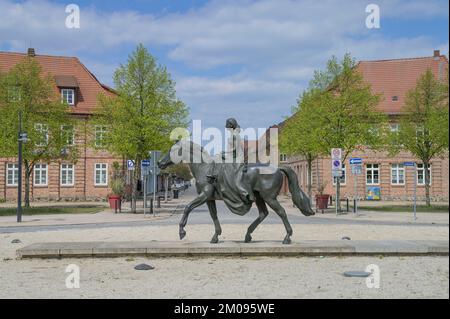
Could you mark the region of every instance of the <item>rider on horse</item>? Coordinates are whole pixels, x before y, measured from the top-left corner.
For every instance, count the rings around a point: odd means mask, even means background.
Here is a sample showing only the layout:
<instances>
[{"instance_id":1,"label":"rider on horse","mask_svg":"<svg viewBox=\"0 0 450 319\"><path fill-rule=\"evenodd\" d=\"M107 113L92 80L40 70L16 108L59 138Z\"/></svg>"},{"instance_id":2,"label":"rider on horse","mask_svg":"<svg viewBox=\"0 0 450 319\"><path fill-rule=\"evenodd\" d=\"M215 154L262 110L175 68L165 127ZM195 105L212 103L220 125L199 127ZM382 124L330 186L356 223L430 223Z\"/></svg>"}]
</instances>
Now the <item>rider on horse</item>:
<instances>
[{"instance_id":1,"label":"rider on horse","mask_svg":"<svg viewBox=\"0 0 450 319\"><path fill-rule=\"evenodd\" d=\"M247 205L251 205L254 200L254 195L246 179L247 168L247 164L244 160L244 149L240 135L240 128L237 122L233 117L226 120L226 128L230 131L231 135L228 141L228 152L222 152L221 156L222 164L224 160L226 162L221 165L212 165L208 175L207 176L210 183L216 183L219 188L219 193L225 184L226 193L220 192L226 197L235 204L242 202Z\"/></svg>"}]
</instances>

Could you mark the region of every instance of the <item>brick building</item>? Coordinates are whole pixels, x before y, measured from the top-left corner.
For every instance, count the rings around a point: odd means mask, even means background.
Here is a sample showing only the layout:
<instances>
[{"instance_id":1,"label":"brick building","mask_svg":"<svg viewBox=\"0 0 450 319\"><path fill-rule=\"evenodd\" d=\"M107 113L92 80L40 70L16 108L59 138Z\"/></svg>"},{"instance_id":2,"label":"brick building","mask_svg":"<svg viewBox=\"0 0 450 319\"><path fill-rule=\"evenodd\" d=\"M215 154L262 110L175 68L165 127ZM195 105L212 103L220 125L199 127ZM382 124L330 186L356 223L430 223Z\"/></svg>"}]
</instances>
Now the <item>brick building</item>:
<instances>
[{"instance_id":1,"label":"brick building","mask_svg":"<svg viewBox=\"0 0 450 319\"><path fill-rule=\"evenodd\" d=\"M55 200L68 199L82 200L97 199L105 199L110 190L108 183L112 168L112 164L116 161L122 165L124 161L120 158L115 158L106 151L97 151L88 147L88 137L87 130L90 118L96 106L98 94L104 94L110 96L115 95L114 91L102 83L75 57L52 56L35 54L34 49L29 49L27 54L20 53L0 52L0 70L5 73L28 55L37 60L41 66L43 74L49 74L55 78L56 89L69 106L71 115L78 121L73 131L73 142L78 148L79 156L75 164L62 160L52 163L38 163L34 168L30 185L30 200L47 199ZM0 199L13 200L17 199L18 164L16 158L0 158ZM95 127L95 135L100 141L105 129L101 127Z\"/></svg>"},{"instance_id":2,"label":"brick building","mask_svg":"<svg viewBox=\"0 0 450 319\"><path fill-rule=\"evenodd\" d=\"M392 200L411 200L413 196L414 180L414 171L412 167L404 167L403 163L409 161L417 162L417 195L419 199L424 199L425 193L423 164L406 152L402 152L395 157L389 157L386 152L375 152L368 150L355 152L348 157L359 157L363 159L363 170L361 175L352 175L348 158L343 164L343 175L341 179L341 193L343 197L353 197L355 193L355 176L358 177L358 198ZM366 81L371 85L373 92L382 94L382 100L377 107L389 116L390 125L392 130L398 129L398 123L407 92L416 86L416 81L429 67L438 79L444 80L448 67L448 58L436 50L432 56L426 57L371 61L360 61L357 67ZM448 154L443 158L436 158L432 160L430 169L431 175L430 193L433 200L449 200L449 159ZM315 160L312 166L312 185L313 193L316 193L319 185L325 185L325 193L335 195L335 189L331 174L331 159L326 157ZM295 157L286 157L281 154L281 161L291 166L297 173L300 186L306 190L308 178L307 174L307 163L304 159ZM282 131L282 122L276 126ZM282 187L285 192L286 187Z\"/></svg>"}]
</instances>

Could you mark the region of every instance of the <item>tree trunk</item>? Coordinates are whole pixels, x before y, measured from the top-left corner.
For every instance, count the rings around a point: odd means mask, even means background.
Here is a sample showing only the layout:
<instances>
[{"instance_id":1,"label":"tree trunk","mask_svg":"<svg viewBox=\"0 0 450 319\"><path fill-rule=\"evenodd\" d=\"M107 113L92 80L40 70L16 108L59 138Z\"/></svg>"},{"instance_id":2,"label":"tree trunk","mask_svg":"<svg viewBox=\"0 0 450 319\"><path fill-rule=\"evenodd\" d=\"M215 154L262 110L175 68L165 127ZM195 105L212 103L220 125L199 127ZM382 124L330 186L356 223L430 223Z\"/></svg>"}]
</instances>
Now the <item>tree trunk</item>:
<instances>
[{"instance_id":1,"label":"tree trunk","mask_svg":"<svg viewBox=\"0 0 450 319\"><path fill-rule=\"evenodd\" d=\"M429 163L427 160L426 162L424 161L423 165L424 169L425 185L426 207L427 206L431 206L430 195L430 176L428 168L429 164Z\"/></svg>"},{"instance_id":2,"label":"tree trunk","mask_svg":"<svg viewBox=\"0 0 450 319\"><path fill-rule=\"evenodd\" d=\"M308 196L311 202L313 202L312 197L312 160L310 157L308 160L308 184L307 186Z\"/></svg>"},{"instance_id":3,"label":"tree trunk","mask_svg":"<svg viewBox=\"0 0 450 319\"><path fill-rule=\"evenodd\" d=\"M28 208L30 207L30 178L32 173L32 169L29 166L28 162L26 160L24 164L25 168L25 192L24 197L25 207Z\"/></svg>"}]
</instances>

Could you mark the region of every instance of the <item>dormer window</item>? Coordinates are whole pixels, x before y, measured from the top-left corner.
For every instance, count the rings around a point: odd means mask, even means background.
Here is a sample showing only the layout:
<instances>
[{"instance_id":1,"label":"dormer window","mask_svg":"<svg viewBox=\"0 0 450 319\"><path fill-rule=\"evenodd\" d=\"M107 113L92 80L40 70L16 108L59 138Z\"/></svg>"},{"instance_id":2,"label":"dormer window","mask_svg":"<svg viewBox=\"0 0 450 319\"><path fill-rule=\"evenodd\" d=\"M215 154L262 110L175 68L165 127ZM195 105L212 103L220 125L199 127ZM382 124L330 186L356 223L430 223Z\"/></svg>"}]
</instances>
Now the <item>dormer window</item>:
<instances>
[{"instance_id":1,"label":"dormer window","mask_svg":"<svg viewBox=\"0 0 450 319\"><path fill-rule=\"evenodd\" d=\"M64 102L71 106L75 105L75 90L73 89L61 89L61 95L63 104Z\"/></svg>"},{"instance_id":2,"label":"dormer window","mask_svg":"<svg viewBox=\"0 0 450 319\"><path fill-rule=\"evenodd\" d=\"M61 95L61 99L63 103L67 103L70 106L75 106L76 102L76 89L79 88L78 82L76 78L74 76L68 75L56 75L55 78L56 86L60 89Z\"/></svg>"}]
</instances>

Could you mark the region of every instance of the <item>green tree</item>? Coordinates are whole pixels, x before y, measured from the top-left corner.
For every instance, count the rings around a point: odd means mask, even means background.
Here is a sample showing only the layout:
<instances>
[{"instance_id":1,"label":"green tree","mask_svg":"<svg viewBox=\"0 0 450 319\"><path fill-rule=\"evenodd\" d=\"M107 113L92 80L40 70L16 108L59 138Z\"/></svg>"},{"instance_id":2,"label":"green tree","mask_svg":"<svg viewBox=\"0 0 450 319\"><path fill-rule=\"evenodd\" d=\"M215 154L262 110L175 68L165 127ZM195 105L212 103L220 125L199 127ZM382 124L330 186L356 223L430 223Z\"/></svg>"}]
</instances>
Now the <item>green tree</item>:
<instances>
[{"instance_id":1,"label":"green tree","mask_svg":"<svg viewBox=\"0 0 450 319\"><path fill-rule=\"evenodd\" d=\"M423 163L424 169L426 201L426 205L430 206L430 176L428 168L432 159L439 156L448 155L449 141L449 118L448 79L445 81L437 80L430 68L418 79L416 87L408 92L402 111L404 114L400 120L398 133L392 133L391 153L395 154L402 150L408 151Z\"/></svg>"},{"instance_id":2,"label":"green tree","mask_svg":"<svg viewBox=\"0 0 450 319\"><path fill-rule=\"evenodd\" d=\"M35 165L40 162L48 163L62 158L75 162L77 157L77 150L68 139L74 132L75 124L70 115L68 105L61 102L60 96L56 93L54 79L49 75L43 74L39 64L33 57L27 57L22 61L15 65L9 72L0 74L0 130L2 135L0 141L0 153L2 157L18 157L18 147L17 143L19 127L19 113L22 117L22 131L27 133L28 141L23 148L23 160L25 180L25 206L30 207L30 181Z\"/></svg>"},{"instance_id":3,"label":"green tree","mask_svg":"<svg viewBox=\"0 0 450 319\"><path fill-rule=\"evenodd\" d=\"M317 155L324 154L329 154L332 148L340 148L344 151L342 160L345 161L353 151L367 147L376 150L385 146L386 123L386 116L376 109L381 97L372 93L370 85L364 82L362 76L357 70L355 60L347 53L340 62L334 56L328 61L326 71L316 71L310 83L310 92L304 102L299 105L298 116L294 118L295 126L300 127L298 137L305 136L293 149L297 148L297 152L313 152ZM340 179L336 178L336 202L340 211Z\"/></svg>"},{"instance_id":4,"label":"green tree","mask_svg":"<svg viewBox=\"0 0 450 319\"><path fill-rule=\"evenodd\" d=\"M293 109L295 112L291 118L287 119L280 133L280 147L282 152L288 155L300 156L307 161L308 177L308 183L307 188L308 196L312 199L312 164L315 159L324 153L324 149L317 133L318 129L316 125L317 121L317 113L313 110L316 106L318 96L322 93L317 89L312 89L304 92L297 102L297 107Z\"/></svg>"},{"instance_id":5,"label":"green tree","mask_svg":"<svg viewBox=\"0 0 450 319\"><path fill-rule=\"evenodd\" d=\"M136 210L137 181L140 175L140 164L142 160L148 158L150 150L168 150L171 143L169 136L171 131L177 127L187 127L188 110L184 103L176 98L175 85L165 67L158 64L156 60L141 43L128 58L127 64L121 66L115 71L114 80L117 97L110 97L100 96L97 116L93 119L94 128L100 126L107 129L107 134L102 137L102 141L98 144L98 136L93 135L94 147L106 149L113 153L135 161L137 170L132 171L132 211Z\"/></svg>"}]
</instances>

